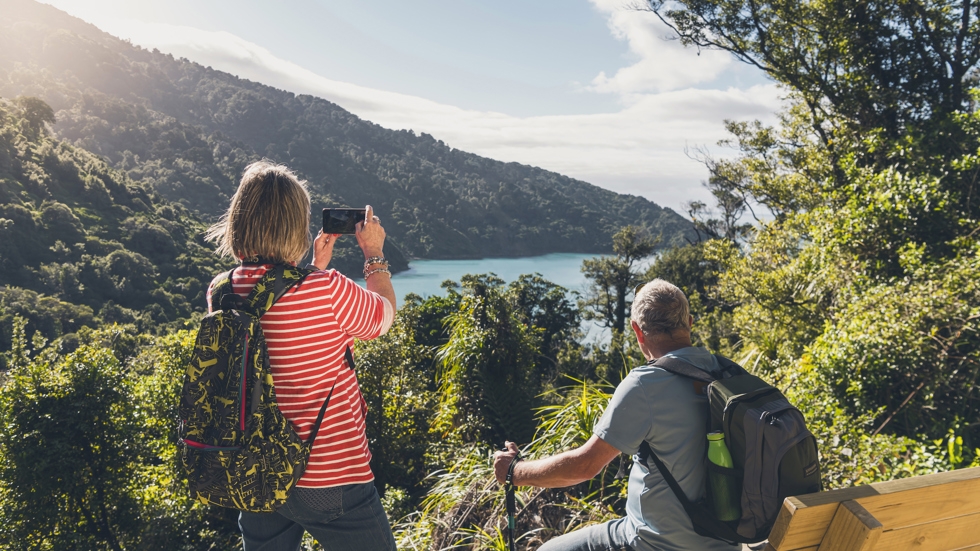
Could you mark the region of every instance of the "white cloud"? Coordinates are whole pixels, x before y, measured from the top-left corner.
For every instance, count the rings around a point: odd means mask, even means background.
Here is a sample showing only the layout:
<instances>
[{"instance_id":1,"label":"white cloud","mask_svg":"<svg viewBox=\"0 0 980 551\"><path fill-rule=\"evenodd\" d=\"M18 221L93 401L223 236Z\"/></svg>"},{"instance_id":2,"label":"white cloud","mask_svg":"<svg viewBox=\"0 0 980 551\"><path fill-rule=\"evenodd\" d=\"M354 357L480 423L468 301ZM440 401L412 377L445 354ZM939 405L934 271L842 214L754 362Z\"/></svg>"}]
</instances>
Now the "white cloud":
<instances>
[{"instance_id":1,"label":"white cloud","mask_svg":"<svg viewBox=\"0 0 980 551\"><path fill-rule=\"evenodd\" d=\"M619 69L611 77L602 72L594 78L589 89L596 92L617 93L629 100L636 94L676 90L715 80L734 63L729 54L715 50L698 50L681 45L679 41L670 39L671 31L654 13L640 9L622 0L590 0L596 9L608 17L608 25L614 36L626 42L632 55L637 61L632 65Z\"/></svg>"},{"instance_id":2,"label":"white cloud","mask_svg":"<svg viewBox=\"0 0 980 551\"><path fill-rule=\"evenodd\" d=\"M619 192L643 196L676 210L687 200L709 198L699 183L707 177L704 167L684 154L685 146L713 145L724 136L723 119L757 118L771 121L780 99L776 86L766 85L746 89L709 90L685 88L659 93L641 93L661 85L643 83L641 63L666 63L664 71L681 62L675 51L661 59L643 58L639 64L623 69L600 85L629 95L629 103L619 112L582 115L519 117L493 112L467 110L414 96L384 91L327 79L288 61L276 57L264 48L227 32L210 32L188 27L130 21L100 22L102 29L148 48L156 48L239 76L298 93L306 93L332 101L364 119L392 129L408 128L428 133L454 147L499 160L532 165L555 171ZM673 83L663 89L694 83L697 75L673 76ZM642 41L638 31L624 23L631 44Z\"/></svg>"}]
</instances>

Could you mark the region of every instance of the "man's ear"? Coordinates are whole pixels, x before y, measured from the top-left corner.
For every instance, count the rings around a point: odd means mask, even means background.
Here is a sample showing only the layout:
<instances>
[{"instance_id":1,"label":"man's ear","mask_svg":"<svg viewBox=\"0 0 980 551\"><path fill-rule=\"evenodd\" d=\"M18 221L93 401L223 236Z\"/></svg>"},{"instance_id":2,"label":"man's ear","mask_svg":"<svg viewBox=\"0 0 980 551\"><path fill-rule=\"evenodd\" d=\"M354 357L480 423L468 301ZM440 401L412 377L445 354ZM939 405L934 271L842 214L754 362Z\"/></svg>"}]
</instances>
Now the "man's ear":
<instances>
[{"instance_id":1,"label":"man's ear","mask_svg":"<svg viewBox=\"0 0 980 551\"><path fill-rule=\"evenodd\" d=\"M631 327L635 333L638 343L642 345L645 341L644 336L642 331L636 322L632 320L630 320Z\"/></svg>"},{"instance_id":2,"label":"man's ear","mask_svg":"<svg viewBox=\"0 0 980 551\"><path fill-rule=\"evenodd\" d=\"M689 329L693 329L694 317L693 315L689 315Z\"/></svg>"}]
</instances>

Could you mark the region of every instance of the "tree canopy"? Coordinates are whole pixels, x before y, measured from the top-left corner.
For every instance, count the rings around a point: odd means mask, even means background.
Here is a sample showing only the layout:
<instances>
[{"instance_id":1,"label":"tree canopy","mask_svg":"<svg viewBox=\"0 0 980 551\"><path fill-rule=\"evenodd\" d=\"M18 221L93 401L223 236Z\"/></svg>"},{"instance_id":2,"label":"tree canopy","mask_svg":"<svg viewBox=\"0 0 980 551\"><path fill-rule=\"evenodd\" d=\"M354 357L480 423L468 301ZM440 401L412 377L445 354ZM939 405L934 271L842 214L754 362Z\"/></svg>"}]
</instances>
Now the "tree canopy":
<instances>
[{"instance_id":1,"label":"tree canopy","mask_svg":"<svg viewBox=\"0 0 980 551\"><path fill-rule=\"evenodd\" d=\"M742 360L775 376L794 379L814 397L823 397L857 420L867 416L870 434L888 433L923 441L938 439L971 450L980 444L979 405L975 383L980 370L980 313L974 284L980 249L980 117L976 76L980 57L980 7L972 2L738 2L723 0L688 0L677 3L649 2L649 7L674 29L679 39L692 46L722 49L765 71L788 91L789 104L776 127L733 121L728 125L738 158L708 163L712 176L708 183L719 199L732 198L767 210L741 244L737 239L716 239L705 244L705 258L716 264L717 284L707 292L730 313L712 320L737 337L733 351ZM817 422L834 423L824 412ZM721 213L733 212L720 200ZM732 228L724 216L715 222ZM698 228L713 228L707 219Z\"/></svg>"},{"instance_id":2,"label":"tree canopy","mask_svg":"<svg viewBox=\"0 0 980 551\"><path fill-rule=\"evenodd\" d=\"M679 2L649 0L648 7L674 30L683 43L697 47L722 49L769 74L774 80L790 87L810 112L814 127L826 146L833 148L831 132L835 127L861 132L880 131L888 138L900 137L913 127L935 123L945 115L965 109L970 101L968 91L976 82L975 68L980 58L980 6L971 0L862 0L781 2L728 0L686 0Z\"/></svg>"}]
</instances>

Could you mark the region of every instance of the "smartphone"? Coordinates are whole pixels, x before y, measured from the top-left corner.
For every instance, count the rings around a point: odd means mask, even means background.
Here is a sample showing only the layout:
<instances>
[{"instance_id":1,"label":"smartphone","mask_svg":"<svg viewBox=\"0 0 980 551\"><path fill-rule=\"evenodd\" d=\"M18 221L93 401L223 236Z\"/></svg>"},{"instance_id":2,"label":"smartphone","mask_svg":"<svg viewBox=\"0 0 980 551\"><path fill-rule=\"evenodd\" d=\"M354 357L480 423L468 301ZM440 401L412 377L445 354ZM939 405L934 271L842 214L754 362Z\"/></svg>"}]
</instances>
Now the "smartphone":
<instances>
[{"instance_id":1,"label":"smartphone","mask_svg":"<svg viewBox=\"0 0 980 551\"><path fill-rule=\"evenodd\" d=\"M324 208L322 212L322 229L324 234L352 234L356 233L356 224L365 221L366 209L332 208Z\"/></svg>"}]
</instances>

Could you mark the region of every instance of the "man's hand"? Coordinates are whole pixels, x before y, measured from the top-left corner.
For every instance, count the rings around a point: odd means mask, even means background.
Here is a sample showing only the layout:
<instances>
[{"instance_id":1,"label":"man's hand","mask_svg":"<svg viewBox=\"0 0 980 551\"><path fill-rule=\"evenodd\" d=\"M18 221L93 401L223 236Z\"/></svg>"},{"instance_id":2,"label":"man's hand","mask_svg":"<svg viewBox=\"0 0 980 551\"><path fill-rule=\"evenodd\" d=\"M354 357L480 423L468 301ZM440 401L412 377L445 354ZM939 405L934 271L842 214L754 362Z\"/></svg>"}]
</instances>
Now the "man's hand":
<instances>
[{"instance_id":1,"label":"man's hand","mask_svg":"<svg viewBox=\"0 0 980 551\"><path fill-rule=\"evenodd\" d=\"M512 479L513 485L555 488L571 486L592 478L614 458L619 454L618 450L598 437L593 435L584 445L546 458L524 461L515 469ZM494 474L498 482L505 483L507 471L519 451L513 442L505 442L506 450L494 452Z\"/></svg>"},{"instance_id":2,"label":"man's hand","mask_svg":"<svg viewBox=\"0 0 980 551\"><path fill-rule=\"evenodd\" d=\"M505 450L498 451L494 453L494 471L496 480L501 484L505 484L507 473L511 464L515 459L519 452L515 443L506 440L505 445Z\"/></svg>"}]
</instances>

